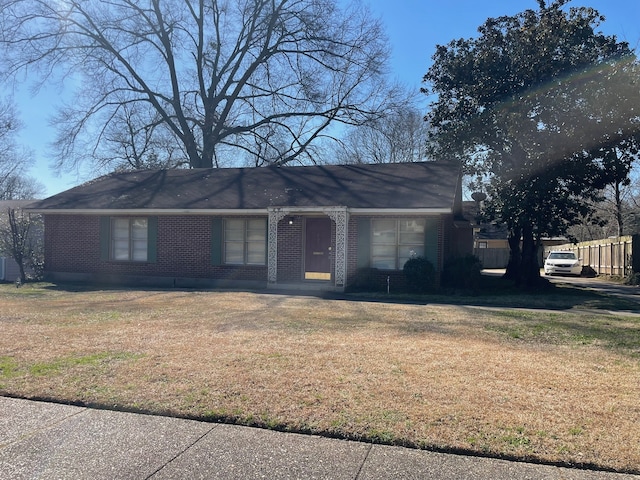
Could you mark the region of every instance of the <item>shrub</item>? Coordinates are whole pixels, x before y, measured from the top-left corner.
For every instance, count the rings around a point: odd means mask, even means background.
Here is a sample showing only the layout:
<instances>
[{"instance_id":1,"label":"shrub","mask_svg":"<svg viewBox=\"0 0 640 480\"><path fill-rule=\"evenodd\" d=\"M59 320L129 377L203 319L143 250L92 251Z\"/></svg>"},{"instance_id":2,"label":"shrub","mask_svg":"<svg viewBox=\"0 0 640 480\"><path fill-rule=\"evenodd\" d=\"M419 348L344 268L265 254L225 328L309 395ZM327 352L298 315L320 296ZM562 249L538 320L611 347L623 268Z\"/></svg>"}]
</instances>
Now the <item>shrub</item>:
<instances>
[{"instance_id":1,"label":"shrub","mask_svg":"<svg viewBox=\"0 0 640 480\"><path fill-rule=\"evenodd\" d=\"M418 293L425 293L433 289L435 285L436 272L432 263L423 257L416 257L408 260L403 267L403 272L405 277L407 289L411 292Z\"/></svg>"},{"instance_id":2,"label":"shrub","mask_svg":"<svg viewBox=\"0 0 640 480\"><path fill-rule=\"evenodd\" d=\"M476 291L480 288L481 282L481 276L482 264L478 257L470 254L461 257L457 257L447 260L443 266L442 281L442 285L445 287L472 291Z\"/></svg>"},{"instance_id":3,"label":"shrub","mask_svg":"<svg viewBox=\"0 0 640 480\"><path fill-rule=\"evenodd\" d=\"M640 285L640 272L633 272L627 276L624 282L624 284L629 285Z\"/></svg>"},{"instance_id":4,"label":"shrub","mask_svg":"<svg viewBox=\"0 0 640 480\"><path fill-rule=\"evenodd\" d=\"M380 281L380 271L376 268L358 268L348 287L348 291L355 292L370 292L381 291L382 287Z\"/></svg>"}]
</instances>

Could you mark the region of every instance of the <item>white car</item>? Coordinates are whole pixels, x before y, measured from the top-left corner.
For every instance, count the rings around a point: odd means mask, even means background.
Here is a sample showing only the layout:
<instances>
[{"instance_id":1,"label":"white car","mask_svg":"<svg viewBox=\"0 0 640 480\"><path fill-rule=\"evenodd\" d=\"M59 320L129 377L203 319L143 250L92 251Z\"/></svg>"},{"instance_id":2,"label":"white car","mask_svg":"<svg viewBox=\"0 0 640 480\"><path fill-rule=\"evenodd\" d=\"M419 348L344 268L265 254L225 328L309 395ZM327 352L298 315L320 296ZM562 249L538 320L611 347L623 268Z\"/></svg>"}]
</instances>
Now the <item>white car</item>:
<instances>
[{"instance_id":1,"label":"white car","mask_svg":"<svg viewBox=\"0 0 640 480\"><path fill-rule=\"evenodd\" d=\"M582 267L580 260L573 251L551 251L545 261L544 266L544 271L545 275L581 275Z\"/></svg>"}]
</instances>

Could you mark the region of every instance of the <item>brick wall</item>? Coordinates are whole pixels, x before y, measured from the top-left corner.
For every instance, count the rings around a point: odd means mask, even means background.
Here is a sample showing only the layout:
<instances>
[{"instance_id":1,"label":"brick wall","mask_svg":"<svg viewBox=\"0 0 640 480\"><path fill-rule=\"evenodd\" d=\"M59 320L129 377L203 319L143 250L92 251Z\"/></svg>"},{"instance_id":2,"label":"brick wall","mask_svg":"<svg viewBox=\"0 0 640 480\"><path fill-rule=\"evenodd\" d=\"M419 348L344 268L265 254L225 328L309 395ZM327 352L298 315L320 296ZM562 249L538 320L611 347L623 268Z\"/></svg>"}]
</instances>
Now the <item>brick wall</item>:
<instances>
[{"instance_id":1,"label":"brick wall","mask_svg":"<svg viewBox=\"0 0 640 480\"><path fill-rule=\"evenodd\" d=\"M348 246L347 269L347 285L354 281L358 269L357 264L358 219L366 218L370 220L376 218L411 218L411 216L404 215L392 216L351 216L349 221L348 230ZM391 291L398 290L402 290L405 286L405 279L402 271L379 271L376 280L376 284L381 290L385 290L388 284ZM440 215L438 223L438 264L434 265L438 273L442 270L446 230L445 225L451 222L450 216ZM439 282L439 274L436 280Z\"/></svg>"},{"instance_id":2,"label":"brick wall","mask_svg":"<svg viewBox=\"0 0 640 480\"><path fill-rule=\"evenodd\" d=\"M158 216L157 259L155 263L142 262L138 263L104 260L100 259L100 217L85 215L45 215L46 238L45 243L45 272L59 272L101 275L118 275L201 278L246 281L267 281L267 266L232 266L211 264L211 228L212 216Z\"/></svg>"},{"instance_id":3,"label":"brick wall","mask_svg":"<svg viewBox=\"0 0 640 480\"><path fill-rule=\"evenodd\" d=\"M82 215L45 215L45 272L54 271L92 273L97 271L100 260L100 240L99 236L100 224L99 217Z\"/></svg>"},{"instance_id":4,"label":"brick wall","mask_svg":"<svg viewBox=\"0 0 640 480\"><path fill-rule=\"evenodd\" d=\"M231 266L211 264L211 229L212 217L203 215L158 215L157 261L153 263L118 262L100 259L100 217L88 215L45 215L45 272L59 272L115 276L120 275L162 277L178 277L263 282L267 282L267 266ZM278 242L278 283L300 282L304 275L304 216L290 216L279 221ZM363 217L351 216L348 225L347 272L347 284L352 280L357 271L358 219ZM445 223L451 220L441 216L438 228L438 257L441 263L435 267L441 271L445 236ZM392 285L400 288L404 281L402 272L381 272L380 281L385 287L388 276ZM331 221L332 229L331 237L332 253L336 251L335 242L336 234L335 223ZM332 278L335 278L335 258L331 258Z\"/></svg>"},{"instance_id":5,"label":"brick wall","mask_svg":"<svg viewBox=\"0 0 640 480\"><path fill-rule=\"evenodd\" d=\"M304 253L303 244L303 228L304 222L302 216L287 216L278 223L278 246L277 281L282 283L291 282L297 282L301 280L303 273L303 257ZM294 222L289 225L289 221Z\"/></svg>"}]
</instances>

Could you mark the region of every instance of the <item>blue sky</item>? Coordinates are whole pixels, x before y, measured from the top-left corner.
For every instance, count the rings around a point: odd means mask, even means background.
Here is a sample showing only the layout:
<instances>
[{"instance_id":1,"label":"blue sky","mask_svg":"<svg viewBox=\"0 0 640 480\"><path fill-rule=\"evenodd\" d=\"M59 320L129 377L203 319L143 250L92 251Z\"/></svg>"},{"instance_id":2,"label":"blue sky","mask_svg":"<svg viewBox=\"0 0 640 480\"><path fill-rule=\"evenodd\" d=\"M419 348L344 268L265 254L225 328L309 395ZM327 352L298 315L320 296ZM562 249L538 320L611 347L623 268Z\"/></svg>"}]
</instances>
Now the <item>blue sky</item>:
<instances>
[{"instance_id":1,"label":"blue sky","mask_svg":"<svg viewBox=\"0 0 640 480\"><path fill-rule=\"evenodd\" d=\"M477 29L487 18L514 14L529 8L537 9L536 0L448 0L361 0L369 5L373 13L383 19L391 45L392 57L390 67L391 75L411 88L419 89L423 76L429 67L436 44L445 44L453 39L474 37L477 33ZM51 195L72 187L91 178L90 172L79 172L57 175L51 168L46 144L53 139L53 131L47 120L56 101L57 92L44 92L34 99L20 99L21 117L26 126L20 139L36 151L36 165L30 173L46 186L46 195ZM640 2L636 0L572 0L568 6L591 6L607 18L600 28L604 33L617 35L618 39L629 42L632 47L640 47Z\"/></svg>"},{"instance_id":2,"label":"blue sky","mask_svg":"<svg viewBox=\"0 0 640 480\"><path fill-rule=\"evenodd\" d=\"M454 39L473 37L477 35L477 29L488 18L514 14L529 9L538 9L538 3L534 0L451 0L447 1L425 0L364 0L376 15L380 16L385 24L392 48L392 71L403 81L418 88L431 62L431 58L437 44L445 44ZM607 18L600 27L603 32L610 35L615 34L619 40L628 41L632 47L640 46L640 0L573 0L567 5L575 7L582 6L593 7Z\"/></svg>"}]
</instances>

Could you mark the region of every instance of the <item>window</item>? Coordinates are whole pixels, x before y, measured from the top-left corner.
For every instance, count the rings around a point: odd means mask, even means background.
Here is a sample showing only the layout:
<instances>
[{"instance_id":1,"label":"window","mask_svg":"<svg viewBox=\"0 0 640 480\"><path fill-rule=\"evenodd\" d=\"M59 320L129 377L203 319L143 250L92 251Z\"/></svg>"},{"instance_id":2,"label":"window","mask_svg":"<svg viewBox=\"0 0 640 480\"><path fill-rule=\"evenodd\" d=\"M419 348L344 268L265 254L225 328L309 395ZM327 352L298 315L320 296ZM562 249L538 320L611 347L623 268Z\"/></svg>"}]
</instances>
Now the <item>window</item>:
<instances>
[{"instance_id":1,"label":"window","mask_svg":"<svg viewBox=\"0 0 640 480\"><path fill-rule=\"evenodd\" d=\"M112 260L123 261L146 262L148 258L148 220L145 218L111 218L111 240L110 257Z\"/></svg>"},{"instance_id":2,"label":"window","mask_svg":"<svg viewBox=\"0 0 640 480\"><path fill-rule=\"evenodd\" d=\"M266 219L262 218L257 218L253 219L225 219L224 224L224 264L251 265L265 265L266 249Z\"/></svg>"},{"instance_id":3,"label":"window","mask_svg":"<svg viewBox=\"0 0 640 480\"><path fill-rule=\"evenodd\" d=\"M571 252L553 252L549 254L548 258L551 259L574 260L578 259L577 258L575 254L576 253Z\"/></svg>"},{"instance_id":4,"label":"window","mask_svg":"<svg viewBox=\"0 0 640 480\"><path fill-rule=\"evenodd\" d=\"M488 243L485 241L479 241L478 244L478 248L482 248L484 249L488 248Z\"/></svg>"},{"instance_id":5,"label":"window","mask_svg":"<svg viewBox=\"0 0 640 480\"><path fill-rule=\"evenodd\" d=\"M374 268L394 270L401 270L408 259L419 256L424 256L425 232L425 219L374 219L372 223L371 264Z\"/></svg>"}]
</instances>

